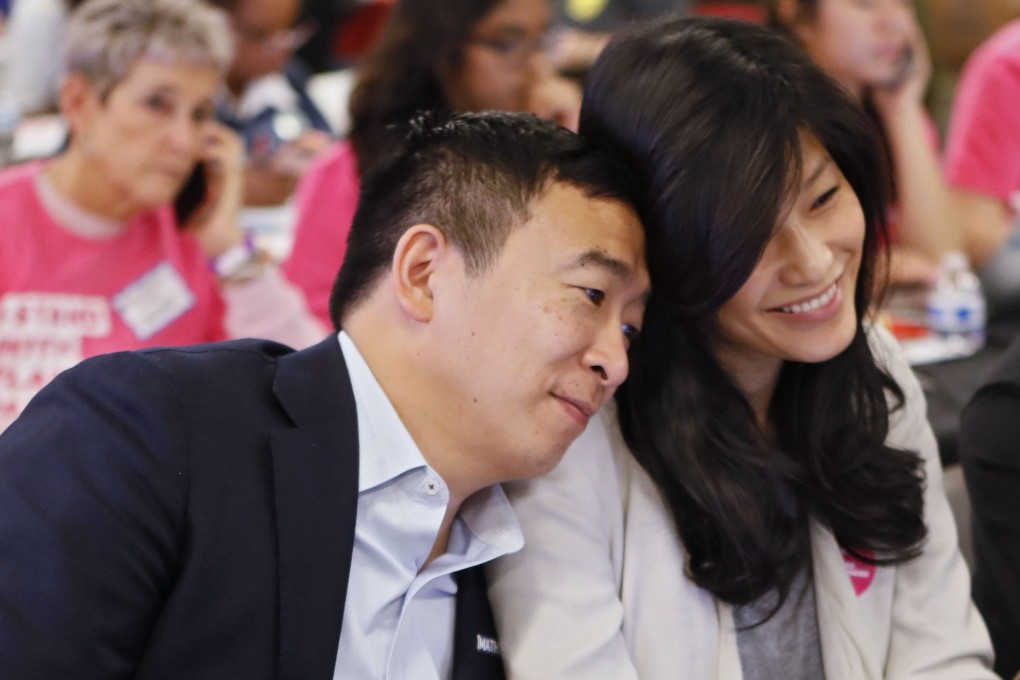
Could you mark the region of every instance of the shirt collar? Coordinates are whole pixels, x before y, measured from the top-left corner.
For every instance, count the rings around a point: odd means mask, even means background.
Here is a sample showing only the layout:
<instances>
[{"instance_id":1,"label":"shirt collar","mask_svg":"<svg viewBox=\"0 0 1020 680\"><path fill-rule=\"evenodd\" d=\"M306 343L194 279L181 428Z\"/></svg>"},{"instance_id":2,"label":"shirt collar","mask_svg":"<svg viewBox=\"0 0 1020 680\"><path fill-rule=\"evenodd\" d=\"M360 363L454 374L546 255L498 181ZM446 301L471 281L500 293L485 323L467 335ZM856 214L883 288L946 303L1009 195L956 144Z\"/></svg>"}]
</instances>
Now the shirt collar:
<instances>
[{"instance_id":1,"label":"shirt collar","mask_svg":"<svg viewBox=\"0 0 1020 680\"><path fill-rule=\"evenodd\" d=\"M359 493L376 487L415 469L431 469L363 357L348 334L340 330L338 339L349 373L355 399L359 432ZM523 534L510 504L501 486L494 485L477 492L466 500L460 510L459 516L470 533L499 554L514 552L523 547ZM476 545L462 548L467 556L480 558L489 551Z\"/></svg>"},{"instance_id":2,"label":"shirt collar","mask_svg":"<svg viewBox=\"0 0 1020 680\"><path fill-rule=\"evenodd\" d=\"M372 372L347 332L341 331L337 335L350 377L357 411L359 446L359 493L375 487L414 469L427 467L426 461Z\"/></svg>"}]
</instances>

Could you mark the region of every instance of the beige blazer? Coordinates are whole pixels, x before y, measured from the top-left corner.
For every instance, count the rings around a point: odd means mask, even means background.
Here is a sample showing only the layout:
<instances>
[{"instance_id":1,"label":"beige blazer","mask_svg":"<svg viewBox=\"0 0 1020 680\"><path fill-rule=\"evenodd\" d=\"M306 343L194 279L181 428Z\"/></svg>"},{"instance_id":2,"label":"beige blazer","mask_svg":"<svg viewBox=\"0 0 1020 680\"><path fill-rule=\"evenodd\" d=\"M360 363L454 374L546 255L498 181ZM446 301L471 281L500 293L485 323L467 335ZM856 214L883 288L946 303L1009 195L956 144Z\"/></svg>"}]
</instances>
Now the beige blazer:
<instances>
[{"instance_id":1,"label":"beige blazer","mask_svg":"<svg viewBox=\"0 0 1020 680\"><path fill-rule=\"evenodd\" d=\"M510 679L615 680L741 679L742 675L731 609L684 577L685 554L651 479L633 460L620 435L612 407L593 420L556 470L541 479L509 485L508 491L525 534L525 549L490 566L489 590ZM885 332L873 332L873 347L907 394L907 407L894 414L889 441L922 452L926 466L925 512L930 534L922 555L907 564L863 570L845 561L832 533L818 521L810 524L813 571L823 662L827 680L907 679L948 680L991 678L991 645L982 620L970 600L970 577L958 549L955 524L944 492L936 443L927 419L923 392L894 341Z\"/></svg>"}]
</instances>

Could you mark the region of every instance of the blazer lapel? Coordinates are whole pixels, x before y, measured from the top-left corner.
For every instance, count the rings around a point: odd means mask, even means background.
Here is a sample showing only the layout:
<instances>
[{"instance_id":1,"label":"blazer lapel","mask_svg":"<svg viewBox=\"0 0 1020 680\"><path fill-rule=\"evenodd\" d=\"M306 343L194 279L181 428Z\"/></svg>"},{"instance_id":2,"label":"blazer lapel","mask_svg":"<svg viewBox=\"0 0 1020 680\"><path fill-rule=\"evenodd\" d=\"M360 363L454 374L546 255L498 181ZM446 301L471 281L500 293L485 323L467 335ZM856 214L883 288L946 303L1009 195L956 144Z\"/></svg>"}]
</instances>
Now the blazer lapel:
<instances>
[{"instance_id":1,"label":"blazer lapel","mask_svg":"<svg viewBox=\"0 0 1020 680\"><path fill-rule=\"evenodd\" d=\"M874 667L874 659L870 659L861 648L861 643L866 637L857 629L861 624L857 610L856 595L847 572L840 548L833 534L822 523L812 519L810 525L814 583L816 591L816 603L819 632L824 667L827 680L878 680L882 674L881 669Z\"/></svg>"},{"instance_id":2,"label":"blazer lapel","mask_svg":"<svg viewBox=\"0 0 1020 680\"><path fill-rule=\"evenodd\" d=\"M272 457L277 524L279 591L279 652L277 677L293 680L329 679L333 675L345 603L353 547L358 497L358 436L355 404L348 374L336 336L331 334L325 341L306 350L280 358L273 390L296 427L274 431L271 435Z\"/></svg>"}]
</instances>

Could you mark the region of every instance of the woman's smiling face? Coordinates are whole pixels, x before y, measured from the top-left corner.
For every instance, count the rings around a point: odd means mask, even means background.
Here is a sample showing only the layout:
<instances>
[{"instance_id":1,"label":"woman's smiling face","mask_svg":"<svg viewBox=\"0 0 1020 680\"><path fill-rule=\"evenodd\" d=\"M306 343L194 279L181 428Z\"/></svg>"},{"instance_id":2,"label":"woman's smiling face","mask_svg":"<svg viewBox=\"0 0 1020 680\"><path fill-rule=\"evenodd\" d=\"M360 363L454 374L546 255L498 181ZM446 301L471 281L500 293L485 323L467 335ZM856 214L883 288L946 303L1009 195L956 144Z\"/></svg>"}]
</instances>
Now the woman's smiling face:
<instances>
[{"instance_id":1,"label":"woman's smiling face","mask_svg":"<svg viewBox=\"0 0 1020 680\"><path fill-rule=\"evenodd\" d=\"M754 375L777 375L783 361L820 362L836 356L850 344L858 327L858 312L854 300L865 235L865 218L857 195L816 136L802 133L802 178L789 200L774 233L754 271L737 293L720 308L713 331L712 347L722 364L740 384Z\"/></svg>"}]
</instances>

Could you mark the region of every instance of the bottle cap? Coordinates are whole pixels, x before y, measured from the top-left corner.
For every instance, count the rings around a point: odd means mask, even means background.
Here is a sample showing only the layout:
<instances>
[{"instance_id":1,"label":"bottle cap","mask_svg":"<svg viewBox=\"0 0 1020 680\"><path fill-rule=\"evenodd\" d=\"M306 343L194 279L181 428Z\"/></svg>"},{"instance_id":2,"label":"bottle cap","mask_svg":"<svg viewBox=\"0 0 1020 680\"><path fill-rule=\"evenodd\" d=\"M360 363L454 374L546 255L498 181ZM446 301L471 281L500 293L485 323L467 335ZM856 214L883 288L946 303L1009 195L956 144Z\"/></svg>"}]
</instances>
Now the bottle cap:
<instances>
[{"instance_id":1,"label":"bottle cap","mask_svg":"<svg viewBox=\"0 0 1020 680\"><path fill-rule=\"evenodd\" d=\"M962 251L951 251L943 255L941 265L943 270L954 270L969 269L969 262L967 257Z\"/></svg>"}]
</instances>

